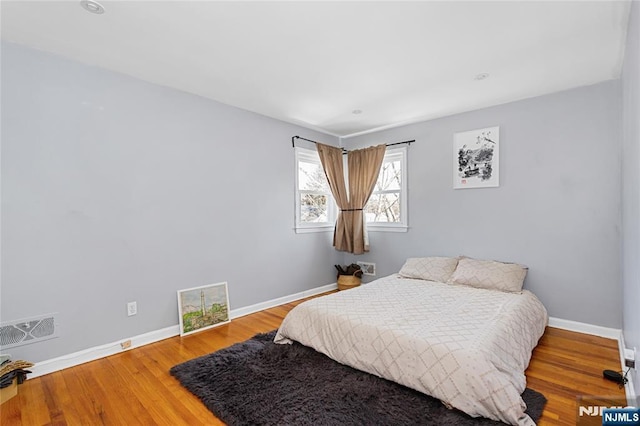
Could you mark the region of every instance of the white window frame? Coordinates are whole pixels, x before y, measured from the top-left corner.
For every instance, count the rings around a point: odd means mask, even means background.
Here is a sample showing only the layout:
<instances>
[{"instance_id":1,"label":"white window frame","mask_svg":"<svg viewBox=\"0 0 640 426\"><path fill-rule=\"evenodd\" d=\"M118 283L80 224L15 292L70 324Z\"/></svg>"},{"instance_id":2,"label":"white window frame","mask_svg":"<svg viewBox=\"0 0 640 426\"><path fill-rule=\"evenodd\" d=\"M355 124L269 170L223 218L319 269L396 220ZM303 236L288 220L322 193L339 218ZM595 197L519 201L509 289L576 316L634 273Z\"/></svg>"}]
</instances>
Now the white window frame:
<instances>
[{"instance_id":1,"label":"white window frame","mask_svg":"<svg viewBox=\"0 0 640 426\"><path fill-rule=\"evenodd\" d=\"M295 147L295 229L296 233L327 232L334 230L337 214L337 210L335 201L330 191L326 193L317 191L301 190L299 186L299 161L315 163L321 166L321 162L318 154L316 150L299 147ZM327 195L327 200L328 209L326 222L320 222L310 223L301 221L301 194L318 194Z\"/></svg>"},{"instance_id":2,"label":"white window frame","mask_svg":"<svg viewBox=\"0 0 640 426\"><path fill-rule=\"evenodd\" d=\"M383 162L396 161L399 157L401 165L401 177L400 200L400 222L391 223L387 222L367 222L367 230L373 232L408 232L408 205L407 200L408 196L407 173L407 154L408 150L406 146L396 148L387 149ZM372 196L377 193L393 192L397 192L396 190L386 191L373 191Z\"/></svg>"}]
</instances>

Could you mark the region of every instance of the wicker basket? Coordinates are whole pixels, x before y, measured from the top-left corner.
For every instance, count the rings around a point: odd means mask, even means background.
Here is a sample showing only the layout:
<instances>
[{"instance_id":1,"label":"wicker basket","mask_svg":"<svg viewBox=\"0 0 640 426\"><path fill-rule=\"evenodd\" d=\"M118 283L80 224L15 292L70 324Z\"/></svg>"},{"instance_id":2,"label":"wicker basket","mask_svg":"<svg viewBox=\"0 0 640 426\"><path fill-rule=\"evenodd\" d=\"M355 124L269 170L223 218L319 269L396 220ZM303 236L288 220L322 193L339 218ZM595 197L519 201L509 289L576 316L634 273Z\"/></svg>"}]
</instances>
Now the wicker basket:
<instances>
[{"instance_id":1,"label":"wicker basket","mask_svg":"<svg viewBox=\"0 0 640 426\"><path fill-rule=\"evenodd\" d=\"M361 278L354 275L339 275L337 280L338 290L345 290L360 286L361 282Z\"/></svg>"}]
</instances>

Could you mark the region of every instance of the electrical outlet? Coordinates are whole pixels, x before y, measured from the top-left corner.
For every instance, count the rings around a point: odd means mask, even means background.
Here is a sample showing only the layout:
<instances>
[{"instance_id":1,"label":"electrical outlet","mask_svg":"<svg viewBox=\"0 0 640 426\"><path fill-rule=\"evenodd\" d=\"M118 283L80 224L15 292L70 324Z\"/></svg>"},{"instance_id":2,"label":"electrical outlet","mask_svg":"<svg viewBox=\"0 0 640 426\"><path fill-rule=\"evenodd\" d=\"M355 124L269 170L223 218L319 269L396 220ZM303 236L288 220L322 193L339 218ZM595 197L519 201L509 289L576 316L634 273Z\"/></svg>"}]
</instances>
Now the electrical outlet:
<instances>
[{"instance_id":1,"label":"electrical outlet","mask_svg":"<svg viewBox=\"0 0 640 426\"><path fill-rule=\"evenodd\" d=\"M631 368L635 368L635 364L637 353L637 351L635 347L633 349L624 349L625 366Z\"/></svg>"},{"instance_id":2,"label":"electrical outlet","mask_svg":"<svg viewBox=\"0 0 640 426\"><path fill-rule=\"evenodd\" d=\"M127 303L127 314L128 316L132 316L137 314L137 302L134 301L132 302Z\"/></svg>"},{"instance_id":3,"label":"electrical outlet","mask_svg":"<svg viewBox=\"0 0 640 426\"><path fill-rule=\"evenodd\" d=\"M122 342L120 343L121 347L123 350L128 349L131 347L132 343L130 339Z\"/></svg>"}]
</instances>

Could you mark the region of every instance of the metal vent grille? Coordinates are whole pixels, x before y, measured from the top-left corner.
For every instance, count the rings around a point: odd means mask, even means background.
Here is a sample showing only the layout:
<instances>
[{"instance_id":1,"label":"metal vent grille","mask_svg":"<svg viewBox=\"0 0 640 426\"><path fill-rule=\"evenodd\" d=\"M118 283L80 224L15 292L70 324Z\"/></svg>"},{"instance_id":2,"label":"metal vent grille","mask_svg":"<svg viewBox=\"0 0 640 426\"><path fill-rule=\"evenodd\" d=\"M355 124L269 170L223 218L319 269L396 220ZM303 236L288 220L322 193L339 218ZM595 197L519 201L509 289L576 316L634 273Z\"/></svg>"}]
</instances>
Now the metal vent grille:
<instances>
[{"instance_id":1,"label":"metal vent grille","mask_svg":"<svg viewBox=\"0 0 640 426\"><path fill-rule=\"evenodd\" d=\"M55 314L44 315L0 324L0 347L5 348L9 348L24 345L58 337L58 332L55 319Z\"/></svg>"}]
</instances>

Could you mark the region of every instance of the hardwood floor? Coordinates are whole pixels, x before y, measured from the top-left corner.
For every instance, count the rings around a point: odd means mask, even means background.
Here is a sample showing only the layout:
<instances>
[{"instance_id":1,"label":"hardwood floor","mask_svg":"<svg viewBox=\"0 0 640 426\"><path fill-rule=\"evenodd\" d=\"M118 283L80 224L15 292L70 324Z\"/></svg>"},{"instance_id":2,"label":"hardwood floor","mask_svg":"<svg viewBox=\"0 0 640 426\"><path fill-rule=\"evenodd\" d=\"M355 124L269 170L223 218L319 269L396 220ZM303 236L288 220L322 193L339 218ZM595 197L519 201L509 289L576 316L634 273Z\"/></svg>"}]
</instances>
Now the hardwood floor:
<instances>
[{"instance_id":1,"label":"hardwood floor","mask_svg":"<svg viewBox=\"0 0 640 426\"><path fill-rule=\"evenodd\" d=\"M602 370L607 369L620 371L621 367L617 340L609 339L548 327L534 352L529 367L526 371L528 387L544 394L548 400L539 425L575 425L577 421L577 396L599 396L625 398L624 389L619 388L617 384L606 380L602 376ZM597 422L588 424L601 424L599 417Z\"/></svg>"},{"instance_id":2,"label":"hardwood floor","mask_svg":"<svg viewBox=\"0 0 640 426\"><path fill-rule=\"evenodd\" d=\"M300 302L298 301L233 320L230 324L181 338L176 337L44 376L28 380L19 387L19 395L0 406L0 422L3 426L16 425L212 425L222 424L193 395L183 388L167 371L174 365L248 339L257 333L270 331L278 327L287 312ZM544 394L549 399L539 425L575 425L577 417L576 400L578 395L617 395L624 398L624 390L602 378L602 369L620 370L617 341L552 328L548 328L533 354L532 360L526 373L529 387Z\"/></svg>"}]
</instances>

